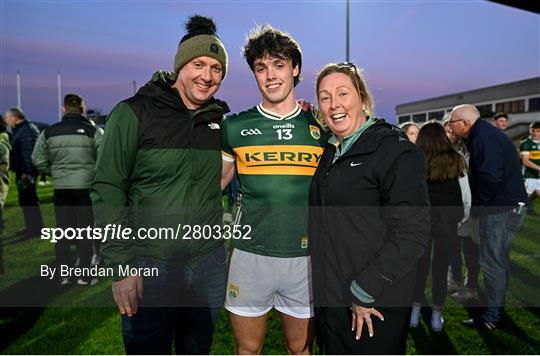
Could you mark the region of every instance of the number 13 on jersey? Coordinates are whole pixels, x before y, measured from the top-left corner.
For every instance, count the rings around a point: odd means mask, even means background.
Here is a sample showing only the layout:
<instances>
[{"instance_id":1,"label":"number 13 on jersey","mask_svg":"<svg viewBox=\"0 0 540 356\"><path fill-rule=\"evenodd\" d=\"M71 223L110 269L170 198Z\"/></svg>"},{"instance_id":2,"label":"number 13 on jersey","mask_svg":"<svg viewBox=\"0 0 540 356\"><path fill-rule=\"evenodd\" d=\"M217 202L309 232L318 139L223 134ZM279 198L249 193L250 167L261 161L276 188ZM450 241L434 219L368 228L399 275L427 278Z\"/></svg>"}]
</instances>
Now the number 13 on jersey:
<instances>
[{"instance_id":1,"label":"number 13 on jersey","mask_svg":"<svg viewBox=\"0 0 540 356\"><path fill-rule=\"evenodd\" d=\"M292 133L292 129L279 129L275 131L277 132L278 140L291 140L293 137Z\"/></svg>"}]
</instances>

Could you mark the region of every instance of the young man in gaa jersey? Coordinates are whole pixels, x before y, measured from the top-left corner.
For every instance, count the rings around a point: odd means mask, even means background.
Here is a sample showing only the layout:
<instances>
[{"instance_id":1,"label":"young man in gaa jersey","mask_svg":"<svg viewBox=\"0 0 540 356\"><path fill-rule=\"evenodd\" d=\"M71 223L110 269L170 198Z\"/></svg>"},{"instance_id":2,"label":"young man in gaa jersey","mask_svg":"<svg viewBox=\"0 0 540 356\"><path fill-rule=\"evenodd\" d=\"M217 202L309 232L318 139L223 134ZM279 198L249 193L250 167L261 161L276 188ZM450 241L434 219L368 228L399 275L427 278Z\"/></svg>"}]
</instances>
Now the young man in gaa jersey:
<instances>
[{"instance_id":1,"label":"young man in gaa jersey","mask_svg":"<svg viewBox=\"0 0 540 356\"><path fill-rule=\"evenodd\" d=\"M233 178L235 164L240 182L241 204L235 225L251 226L250 239L238 239L233 242L234 249L231 257L225 306L229 311L236 344L236 352L240 354L255 354L261 352L264 341L266 321L270 310L274 307L280 314L289 354L310 354L313 340L313 308L311 300L310 259L308 255L307 212L309 186L327 140L327 136L310 112L303 112L295 100L294 87L299 83L302 62L300 48L291 36L269 26L263 26L251 34L243 50L246 59L255 76L263 101L255 107L227 118L222 125L222 142L223 164L222 188Z\"/></svg>"},{"instance_id":2,"label":"young man in gaa jersey","mask_svg":"<svg viewBox=\"0 0 540 356\"><path fill-rule=\"evenodd\" d=\"M534 212L533 207L533 200L539 196L540 196L540 122L537 121L530 124L530 136L522 141L520 145L520 154L523 167L523 174L525 181L525 186L530 202L530 212Z\"/></svg>"}]
</instances>

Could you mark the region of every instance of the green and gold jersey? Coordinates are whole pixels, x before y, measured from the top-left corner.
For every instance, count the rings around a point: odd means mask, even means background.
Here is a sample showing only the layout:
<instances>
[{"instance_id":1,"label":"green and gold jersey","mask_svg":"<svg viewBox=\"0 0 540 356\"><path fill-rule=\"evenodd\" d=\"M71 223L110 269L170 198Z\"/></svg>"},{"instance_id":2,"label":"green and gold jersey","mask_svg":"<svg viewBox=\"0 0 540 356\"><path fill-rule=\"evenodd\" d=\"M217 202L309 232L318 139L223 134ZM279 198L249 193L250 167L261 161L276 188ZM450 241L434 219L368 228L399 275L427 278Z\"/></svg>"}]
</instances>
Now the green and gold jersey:
<instances>
[{"instance_id":1,"label":"green and gold jersey","mask_svg":"<svg viewBox=\"0 0 540 356\"><path fill-rule=\"evenodd\" d=\"M523 140L520 145L520 153L521 155L525 154L529 155L529 160L538 165L540 165L540 142L533 140L530 137ZM524 167L524 173L523 171L524 178L536 178L536 179L540 178L540 173L536 170L532 169L528 167Z\"/></svg>"},{"instance_id":2,"label":"green and gold jersey","mask_svg":"<svg viewBox=\"0 0 540 356\"><path fill-rule=\"evenodd\" d=\"M223 159L230 162L235 161L240 184L241 204L235 224L251 226L250 239L242 239L234 240L234 247L246 251L263 255L278 257L292 257L308 255L307 220L308 195L310 184L328 139L328 134L323 131L310 112L303 112L298 105L290 114L280 117L258 106L225 119L222 125L221 138Z\"/></svg>"}]
</instances>

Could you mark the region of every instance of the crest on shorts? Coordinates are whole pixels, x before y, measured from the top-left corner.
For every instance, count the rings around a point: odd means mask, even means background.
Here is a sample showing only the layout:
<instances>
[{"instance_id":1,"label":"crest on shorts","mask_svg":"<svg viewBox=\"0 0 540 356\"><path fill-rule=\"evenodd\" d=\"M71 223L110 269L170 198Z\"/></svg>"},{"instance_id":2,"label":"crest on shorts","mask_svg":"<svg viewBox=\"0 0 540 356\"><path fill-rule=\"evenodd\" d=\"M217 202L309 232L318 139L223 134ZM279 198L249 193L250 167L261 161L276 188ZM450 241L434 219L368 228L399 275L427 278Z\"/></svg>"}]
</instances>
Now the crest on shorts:
<instances>
[{"instance_id":1,"label":"crest on shorts","mask_svg":"<svg viewBox=\"0 0 540 356\"><path fill-rule=\"evenodd\" d=\"M301 248L305 249L308 248L308 237L302 237L301 240Z\"/></svg>"},{"instance_id":2,"label":"crest on shorts","mask_svg":"<svg viewBox=\"0 0 540 356\"><path fill-rule=\"evenodd\" d=\"M320 129L319 127L313 125L309 125L310 133L313 138L317 140L319 140L321 136Z\"/></svg>"},{"instance_id":3,"label":"crest on shorts","mask_svg":"<svg viewBox=\"0 0 540 356\"><path fill-rule=\"evenodd\" d=\"M235 285L232 283L229 284L229 289L228 294L230 299L237 299L239 296L240 289Z\"/></svg>"}]
</instances>

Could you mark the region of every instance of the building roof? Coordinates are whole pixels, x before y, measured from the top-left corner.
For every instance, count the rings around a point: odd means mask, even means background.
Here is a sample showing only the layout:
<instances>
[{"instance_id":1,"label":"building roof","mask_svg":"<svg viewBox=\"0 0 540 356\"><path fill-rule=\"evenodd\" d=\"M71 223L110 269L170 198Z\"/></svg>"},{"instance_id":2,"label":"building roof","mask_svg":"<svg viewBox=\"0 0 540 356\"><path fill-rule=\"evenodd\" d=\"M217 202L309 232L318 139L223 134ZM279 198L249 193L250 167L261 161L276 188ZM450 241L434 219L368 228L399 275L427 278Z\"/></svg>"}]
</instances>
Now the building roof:
<instances>
[{"instance_id":1,"label":"building roof","mask_svg":"<svg viewBox=\"0 0 540 356\"><path fill-rule=\"evenodd\" d=\"M536 77L518 81L491 86L432 98L396 105L396 111L397 115L407 113L431 110L449 107L453 107L457 105L468 103L472 104L507 99L507 98L520 97L540 94L540 77Z\"/></svg>"}]
</instances>

